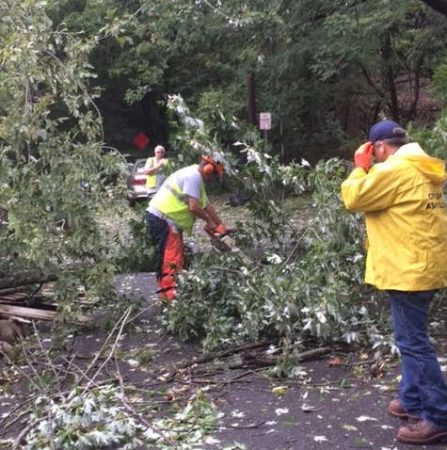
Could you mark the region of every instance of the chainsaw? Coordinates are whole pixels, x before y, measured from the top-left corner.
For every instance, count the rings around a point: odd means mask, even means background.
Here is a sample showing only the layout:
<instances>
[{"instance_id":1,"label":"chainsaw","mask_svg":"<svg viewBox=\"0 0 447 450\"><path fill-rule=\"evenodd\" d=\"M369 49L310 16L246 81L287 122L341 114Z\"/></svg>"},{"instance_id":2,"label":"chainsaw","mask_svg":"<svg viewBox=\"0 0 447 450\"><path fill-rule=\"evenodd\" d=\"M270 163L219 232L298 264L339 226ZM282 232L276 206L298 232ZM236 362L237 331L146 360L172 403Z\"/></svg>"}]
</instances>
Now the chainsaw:
<instances>
[{"instance_id":1,"label":"chainsaw","mask_svg":"<svg viewBox=\"0 0 447 450\"><path fill-rule=\"evenodd\" d=\"M223 233L216 233L211 229L205 226L204 229L210 238L212 246L220 252L225 253L233 252L240 256L243 261L248 265L253 266L254 264L253 260L249 257L237 247L235 240L232 236L233 236L236 231L232 229L228 229Z\"/></svg>"}]
</instances>

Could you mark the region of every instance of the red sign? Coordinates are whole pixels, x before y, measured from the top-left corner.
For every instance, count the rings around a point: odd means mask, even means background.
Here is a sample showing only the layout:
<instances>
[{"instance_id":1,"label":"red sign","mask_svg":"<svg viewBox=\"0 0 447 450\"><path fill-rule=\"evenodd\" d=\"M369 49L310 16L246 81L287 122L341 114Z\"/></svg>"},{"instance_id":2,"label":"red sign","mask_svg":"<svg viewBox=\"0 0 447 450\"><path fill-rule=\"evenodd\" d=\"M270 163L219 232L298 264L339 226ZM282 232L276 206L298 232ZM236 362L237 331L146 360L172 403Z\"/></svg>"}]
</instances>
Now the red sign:
<instances>
[{"instance_id":1,"label":"red sign","mask_svg":"<svg viewBox=\"0 0 447 450\"><path fill-rule=\"evenodd\" d=\"M150 142L150 140L148 136L143 132L139 132L134 138L133 143L138 149L142 150L148 146Z\"/></svg>"},{"instance_id":2,"label":"red sign","mask_svg":"<svg viewBox=\"0 0 447 450\"><path fill-rule=\"evenodd\" d=\"M271 130L271 120L272 120L270 112L263 112L259 114L259 129L262 130Z\"/></svg>"}]
</instances>

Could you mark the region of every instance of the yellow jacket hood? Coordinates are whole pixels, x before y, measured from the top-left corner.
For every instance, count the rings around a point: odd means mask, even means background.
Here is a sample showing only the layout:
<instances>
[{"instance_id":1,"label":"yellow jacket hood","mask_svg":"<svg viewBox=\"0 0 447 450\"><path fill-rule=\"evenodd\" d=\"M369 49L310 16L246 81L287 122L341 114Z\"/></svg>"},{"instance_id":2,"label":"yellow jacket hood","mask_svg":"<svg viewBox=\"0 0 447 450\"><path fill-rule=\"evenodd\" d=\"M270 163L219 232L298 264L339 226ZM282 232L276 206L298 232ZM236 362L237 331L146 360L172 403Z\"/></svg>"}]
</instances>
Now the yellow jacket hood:
<instances>
[{"instance_id":1,"label":"yellow jacket hood","mask_svg":"<svg viewBox=\"0 0 447 450\"><path fill-rule=\"evenodd\" d=\"M392 162L394 159L399 158L406 161L411 164L422 174L435 184L444 184L447 179L445 168L445 162L437 158L434 158L427 155L417 143L410 143L399 148L387 161Z\"/></svg>"}]
</instances>

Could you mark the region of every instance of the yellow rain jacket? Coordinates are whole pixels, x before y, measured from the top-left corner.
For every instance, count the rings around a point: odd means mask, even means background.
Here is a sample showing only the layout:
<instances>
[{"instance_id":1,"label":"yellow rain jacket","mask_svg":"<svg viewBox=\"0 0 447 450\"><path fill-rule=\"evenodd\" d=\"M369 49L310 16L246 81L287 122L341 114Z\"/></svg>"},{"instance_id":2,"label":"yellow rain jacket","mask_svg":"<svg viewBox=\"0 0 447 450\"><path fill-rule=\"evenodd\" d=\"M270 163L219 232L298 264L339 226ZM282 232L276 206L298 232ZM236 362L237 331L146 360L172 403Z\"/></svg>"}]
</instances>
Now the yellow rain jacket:
<instances>
[{"instance_id":1,"label":"yellow rain jacket","mask_svg":"<svg viewBox=\"0 0 447 450\"><path fill-rule=\"evenodd\" d=\"M415 142L401 147L384 162L375 164L367 174L362 168L356 168L342 184L341 189L343 201L348 210L364 213L368 240L365 281L383 290L418 291L447 287L447 213L444 195L444 185L447 178L444 161L428 156Z\"/></svg>"}]
</instances>

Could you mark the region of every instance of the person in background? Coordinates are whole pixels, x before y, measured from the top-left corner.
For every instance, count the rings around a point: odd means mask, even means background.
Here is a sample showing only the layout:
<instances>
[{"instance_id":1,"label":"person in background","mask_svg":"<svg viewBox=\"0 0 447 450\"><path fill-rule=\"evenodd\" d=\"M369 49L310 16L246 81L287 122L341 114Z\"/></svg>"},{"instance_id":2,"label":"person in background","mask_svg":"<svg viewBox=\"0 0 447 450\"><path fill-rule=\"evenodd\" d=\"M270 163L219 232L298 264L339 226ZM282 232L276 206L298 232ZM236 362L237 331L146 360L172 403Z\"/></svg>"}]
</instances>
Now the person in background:
<instances>
[{"instance_id":1,"label":"person in background","mask_svg":"<svg viewBox=\"0 0 447 450\"><path fill-rule=\"evenodd\" d=\"M397 440L408 444L427 444L447 436L447 386L427 332L428 310L435 291L447 286L447 213L444 195L444 186L447 178L444 161L428 156L416 142L409 142L405 131L394 121L386 120L376 123L369 131L369 141L360 146L354 154L355 168L341 186L342 197L345 205L351 211L364 213L368 243L365 282L387 292L391 307L391 316L395 342L400 352L401 362L401 378L399 398L391 401L387 409L391 415L410 420L398 429ZM377 163L372 165L373 154Z\"/></svg>"},{"instance_id":2,"label":"person in background","mask_svg":"<svg viewBox=\"0 0 447 450\"><path fill-rule=\"evenodd\" d=\"M149 157L146 162L144 169L144 174L148 175L146 181L146 186L149 197L152 197L158 190L166 178L166 172L169 167L169 160L163 156L165 156L165 149L162 145L157 145L154 150L154 157Z\"/></svg>"},{"instance_id":3,"label":"person in background","mask_svg":"<svg viewBox=\"0 0 447 450\"><path fill-rule=\"evenodd\" d=\"M205 183L216 177L222 179L225 166L218 159L210 156L202 156L200 163L180 169L169 176L151 200L147 209L147 221L149 232L157 248L158 260L157 279L161 300L174 300L176 293L176 288L174 276L176 271L181 270L184 264L183 245L183 232L191 232L196 218L199 218L206 222L206 231L216 236L224 235L232 231L223 224L214 207L208 200L205 190Z\"/></svg>"}]
</instances>

